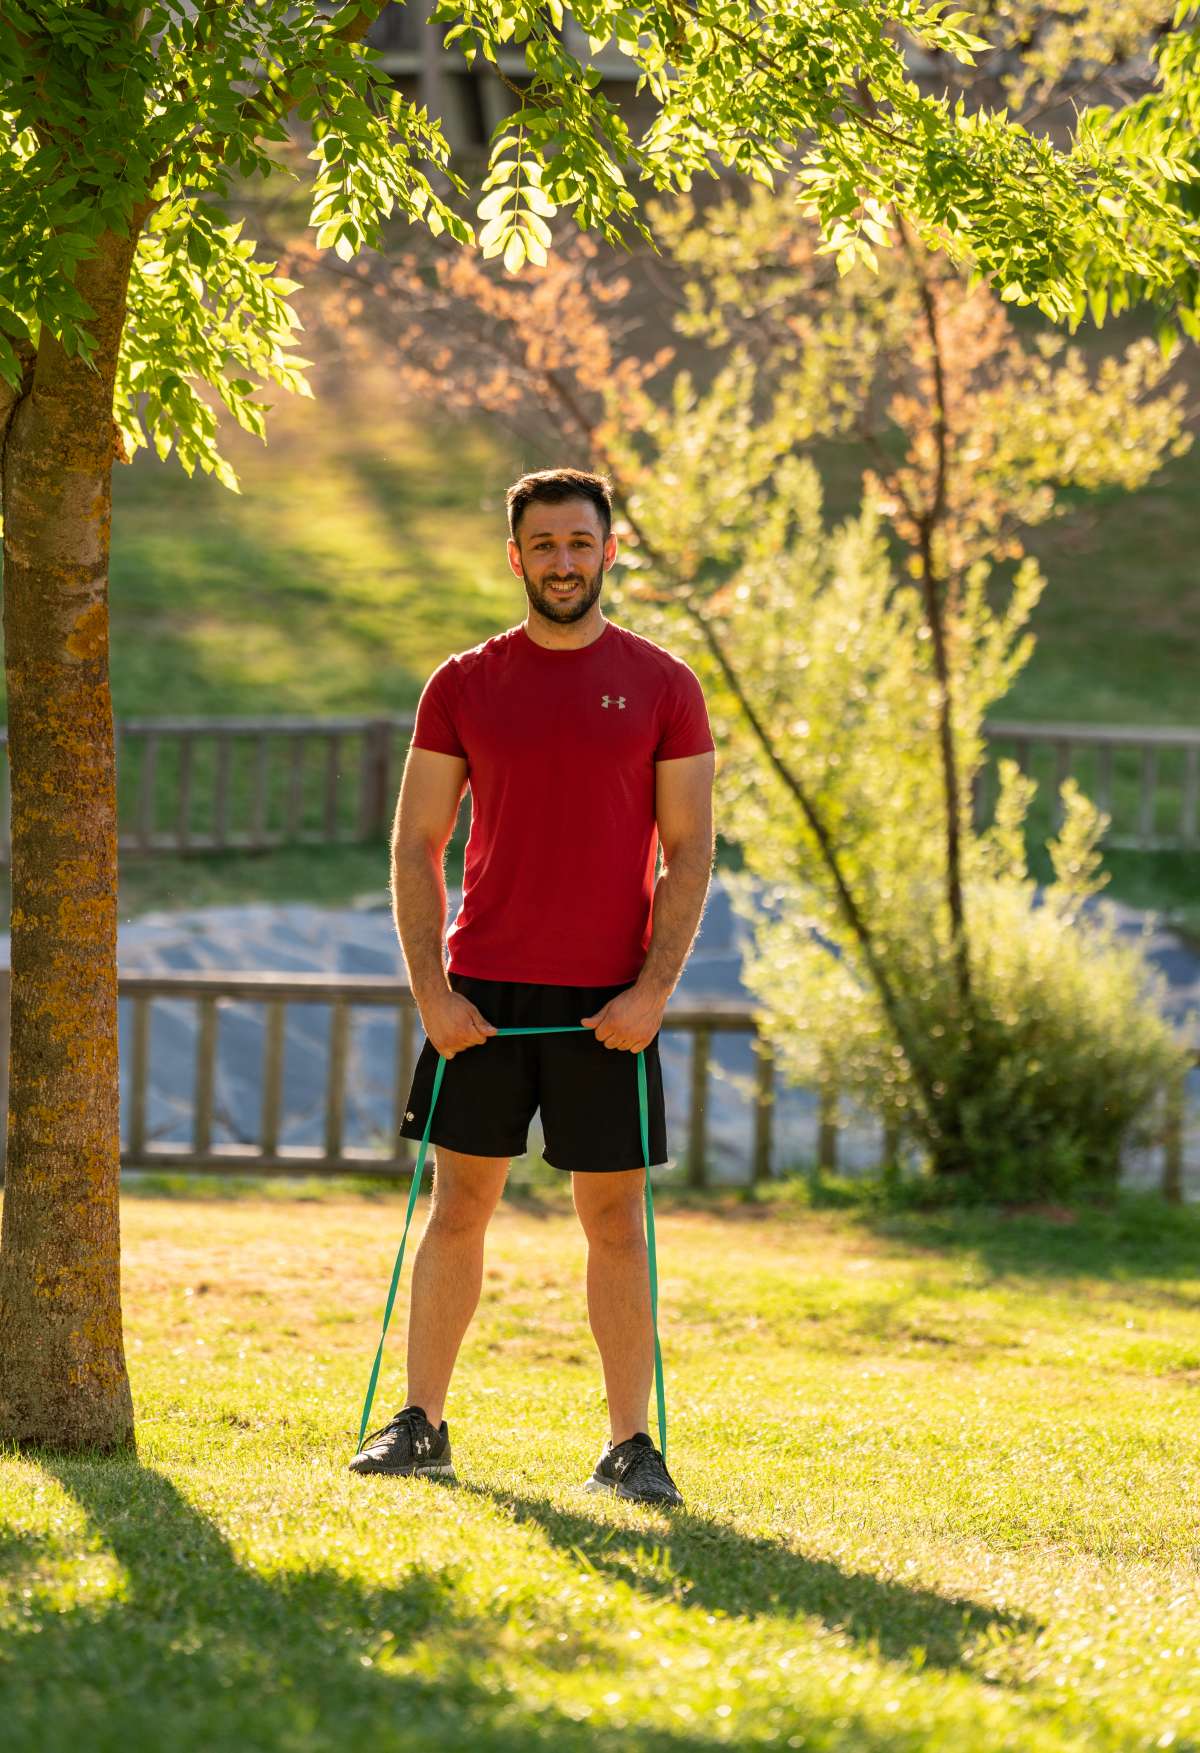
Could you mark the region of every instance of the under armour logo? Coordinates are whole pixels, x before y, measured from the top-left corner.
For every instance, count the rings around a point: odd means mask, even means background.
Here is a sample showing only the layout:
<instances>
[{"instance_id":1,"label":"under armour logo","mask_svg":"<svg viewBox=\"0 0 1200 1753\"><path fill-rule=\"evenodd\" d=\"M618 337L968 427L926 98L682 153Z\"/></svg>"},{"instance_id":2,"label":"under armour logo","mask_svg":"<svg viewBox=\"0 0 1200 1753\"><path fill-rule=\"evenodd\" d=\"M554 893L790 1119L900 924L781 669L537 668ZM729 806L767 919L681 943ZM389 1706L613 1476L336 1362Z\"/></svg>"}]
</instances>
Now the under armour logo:
<instances>
[{"instance_id":1,"label":"under armour logo","mask_svg":"<svg viewBox=\"0 0 1200 1753\"><path fill-rule=\"evenodd\" d=\"M607 709L610 704L616 704L619 709L624 709L626 704L626 700L624 696L614 698L605 693L602 697L602 706Z\"/></svg>"}]
</instances>

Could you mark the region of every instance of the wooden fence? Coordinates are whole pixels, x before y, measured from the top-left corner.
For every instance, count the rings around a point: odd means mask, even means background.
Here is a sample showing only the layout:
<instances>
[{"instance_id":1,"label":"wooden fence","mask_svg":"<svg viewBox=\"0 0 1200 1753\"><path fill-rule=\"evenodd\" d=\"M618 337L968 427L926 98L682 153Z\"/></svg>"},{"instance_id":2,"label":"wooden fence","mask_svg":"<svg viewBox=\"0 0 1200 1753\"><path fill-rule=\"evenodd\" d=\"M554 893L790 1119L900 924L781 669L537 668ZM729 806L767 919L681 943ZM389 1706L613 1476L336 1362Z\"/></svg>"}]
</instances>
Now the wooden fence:
<instances>
[{"instance_id":1,"label":"wooden fence","mask_svg":"<svg viewBox=\"0 0 1200 1753\"><path fill-rule=\"evenodd\" d=\"M413 722L412 715L123 719L116 724L119 850L133 854L259 851L285 846L372 843L386 839ZM995 760L1008 753L1043 782L1031 825L1042 831L1061 819L1056 786L1070 774L1113 819L1105 845L1150 850L1200 850L1200 730L994 721L985 726L989 758L975 790L976 821L985 823L995 800ZM8 762L0 760L0 865L11 861ZM7 733L0 728L0 746L7 755Z\"/></svg>"},{"instance_id":2,"label":"wooden fence","mask_svg":"<svg viewBox=\"0 0 1200 1753\"><path fill-rule=\"evenodd\" d=\"M168 718L120 720L115 724L119 852L137 854L180 854L266 850L285 846L371 843L387 836L403 755L412 733L412 715L392 716ZM0 864L11 861L8 759L0 763L3 800L0 821ZM0 744L7 756L7 731L2 730Z\"/></svg>"},{"instance_id":3,"label":"wooden fence","mask_svg":"<svg viewBox=\"0 0 1200 1753\"><path fill-rule=\"evenodd\" d=\"M419 1015L408 987L387 976L346 977L337 973L209 972L119 975L118 996L132 1001L127 1111L122 1111L122 1167L216 1173L366 1175L390 1178L410 1174L418 1146L400 1134L420 1030ZM154 1000L192 1000L197 1018L190 1140L183 1144L152 1139L147 1129L147 1098L150 1081L150 1005ZM220 1002L261 1003L265 1012L260 1081L261 1099L256 1139L251 1143L214 1143L214 1106ZM394 1010L396 1023L390 1122L379 1149L347 1145L345 1131L351 1012L358 1008ZM321 1143L315 1146L281 1148L286 1006L316 1002L329 1006L330 1022L322 1102ZM708 1108L712 1036L724 1032L757 1034L754 1014L740 1005L694 1007L678 1003L667 1008L663 1030L689 1033L692 1041L690 1099L682 1156L689 1186L704 1186L708 1180ZM757 1041L751 1171L755 1182L771 1174L774 1060L768 1043ZM0 968L0 1101L6 1109L10 973ZM6 1127L0 1124L0 1168Z\"/></svg>"},{"instance_id":4,"label":"wooden fence","mask_svg":"<svg viewBox=\"0 0 1200 1753\"><path fill-rule=\"evenodd\" d=\"M989 759L980 774L975 800L977 824L988 820L995 800L996 760L1009 754L1023 771L1039 780L1039 797L1030 816L1036 826L1058 828L1063 817L1058 789L1063 780L1073 776L1096 805L1112 818L1104 843L1108 847L1148 851L1200 849L1200 729L993 721L984 725Z\"/></svg>"},{"instance_id":5,"label":"wooden fence","mask_svg":"<svg viewBox=\"0 0 1200 1753\"><path fill-rule=\"evenodd\" d=\"M122 1168L265 1175L304 1174L404 1177L411 1173L417 1145L399 1134L418 1044L419 1015L408 988L387 975L347 978L337 973L207 972L120 975L119 998L132 1001L127 1109L122 1109ZM777 1070L770 1043L759 1035L754 1012L736 1004L696 1006L683 1002L668 1005L662 1030L691 1036L689 1103L681 1150L685 1184L698 1188L709 1184L708 1118L713 1036L730 1031L753 1036L756 1063L749 1180L762 1184L777 1170L773 1141ZM152 1001L190 999L197 1011L191 1138L182 1144L152 1139L147 1126ZM264 1016L257 1137L251 1144L214 1142L214 1106L220 1002L262 1004ZM390 1122L379 1149L350 1146L344 1138L351 1012L358 1008L394 1010L396 1023ZM322 1102L321 1142L317 1146L281 1147L286 1006L316 1002L331 1008ZM1167 1094L1163 1108L1161 1191L1175 1204L1183 1198L1186 1089L1182 1083ZM6 1132L10 972L0 968L0 1185ZM819 1173L836 1171L838 1128L834 1103L821 1101L813 1166ZM879 1167L896 1163L899 1138L882 1134Z\"/></svg>"}]
</instances>

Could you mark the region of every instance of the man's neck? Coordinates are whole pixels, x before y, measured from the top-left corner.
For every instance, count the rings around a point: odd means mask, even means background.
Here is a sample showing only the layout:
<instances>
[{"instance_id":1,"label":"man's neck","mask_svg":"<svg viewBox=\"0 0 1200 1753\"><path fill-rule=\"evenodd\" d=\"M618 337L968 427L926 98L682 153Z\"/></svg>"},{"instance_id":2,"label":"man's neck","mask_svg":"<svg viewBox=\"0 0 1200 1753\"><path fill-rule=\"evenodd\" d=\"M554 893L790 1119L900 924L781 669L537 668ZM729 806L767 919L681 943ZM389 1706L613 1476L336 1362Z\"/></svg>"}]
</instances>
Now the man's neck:
<instances>
[{"instance_id":1,"label":"man's neck","mask_svg":"<svg viewBox=\"0 0 1200 1753\"><path fill-rule=\"evenodd\" d=\"M562 625L551 622L530 609L523 624L528 637L536 644L546 649L561 650L577 649L588 646L601 636L608 624L598 605L577 623Z\"/></svg>"}]
</instances>

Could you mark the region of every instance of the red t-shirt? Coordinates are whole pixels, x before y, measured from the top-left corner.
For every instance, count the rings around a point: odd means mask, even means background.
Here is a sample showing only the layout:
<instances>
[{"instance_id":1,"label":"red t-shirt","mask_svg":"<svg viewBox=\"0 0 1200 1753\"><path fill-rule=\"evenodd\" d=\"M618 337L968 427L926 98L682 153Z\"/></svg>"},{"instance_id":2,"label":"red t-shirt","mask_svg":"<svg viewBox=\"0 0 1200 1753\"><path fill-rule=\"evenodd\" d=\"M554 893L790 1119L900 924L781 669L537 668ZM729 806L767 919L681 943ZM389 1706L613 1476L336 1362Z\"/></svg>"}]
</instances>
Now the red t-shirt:
<instances>
[{"instance_id":1,"label":"red t-shirt","mask_svg":"<svg viewBox=\"0 0 1200 1753\"><path fill-rule=\"evenodd\" d=\"M418 705L412 745L466 759L472 804L462 904L448 934L450 971L479 978L560 985L616 985L637 979L650 941L658 839L655 811L655 763L714 749L701 685L690 667L657 644L610 621L598 639L579 649L551 650L534 643L521 624L446 660L430 676Z\"/></svg>"}]
</instances>

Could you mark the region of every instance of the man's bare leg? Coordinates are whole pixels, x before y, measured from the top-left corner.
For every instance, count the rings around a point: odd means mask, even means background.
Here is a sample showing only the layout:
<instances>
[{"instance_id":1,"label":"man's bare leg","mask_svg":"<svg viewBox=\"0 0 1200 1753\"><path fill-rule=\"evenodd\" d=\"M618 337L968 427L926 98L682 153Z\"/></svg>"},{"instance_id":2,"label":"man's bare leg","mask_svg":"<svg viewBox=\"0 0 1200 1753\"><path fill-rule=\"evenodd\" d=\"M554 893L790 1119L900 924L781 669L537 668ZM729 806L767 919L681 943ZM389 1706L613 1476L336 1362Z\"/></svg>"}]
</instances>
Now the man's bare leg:
<instances>
[{"instance_id":1,"label":"man's bare leg","mask_svg":"<svg viewBox=\"0 0 1200 1753\"><path fill-rule=\"evenodd\" d=\"M642 1216L644 1170L573 1175L573 1198L588 1243L587 1294L591 1329L601 1356L614 1447L639 1431L647 1431L647 1409L653 1374L653 1343L646 1244Z\"/></svg>"},{"instance_id":2,"label":"man's bare leg","mask_svg":"<svg viewBox=\"0 0 1200 1753\"><path fill-rule=\"evenodd\" d=\"M511 1159L467 1155L435 1146L436 1166L430 1215L414 1260L408 1335L406 1404L421 1406L435 1427L443 1417L445 1400L458 1351L478 1303L482 1282L484 1239L487 1227L502 1192Z\"/></svg>"}]
</instances>

